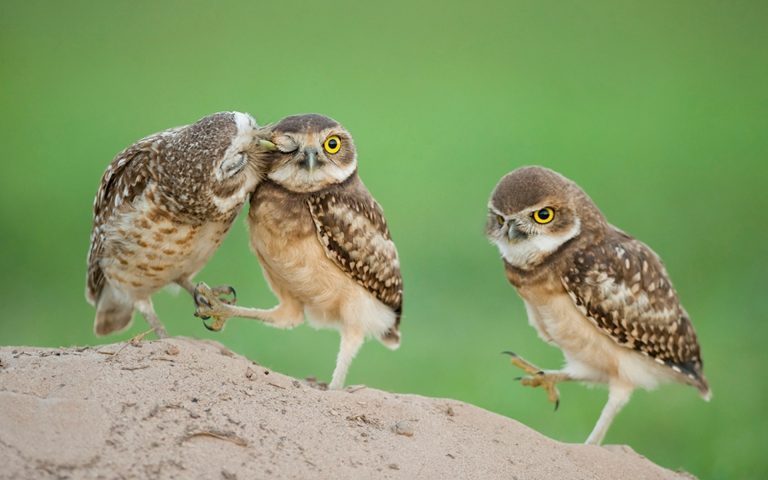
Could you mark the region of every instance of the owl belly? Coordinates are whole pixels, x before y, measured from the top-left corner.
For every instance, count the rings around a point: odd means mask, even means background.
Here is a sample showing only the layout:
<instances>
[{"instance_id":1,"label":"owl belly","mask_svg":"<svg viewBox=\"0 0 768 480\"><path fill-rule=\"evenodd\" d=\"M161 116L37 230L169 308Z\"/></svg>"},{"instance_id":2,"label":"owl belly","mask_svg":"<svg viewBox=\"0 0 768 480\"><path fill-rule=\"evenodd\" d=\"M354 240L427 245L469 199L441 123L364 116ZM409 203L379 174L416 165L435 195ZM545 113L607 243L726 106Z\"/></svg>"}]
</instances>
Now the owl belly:
<instances>
[{"instance_id":1,"label":"owl belly","mask_svg":"<svg viewBox=\"0 0 768 480\"><path fill-rule=\"evenodd\" d=\"M601 331L577 309L573 302L566 293L547 296L545 300L529 295L523 297L531 324L543 339L558 346L563 351L566 361L565 371L577 379L592 382L607 383L611 381L619 381L623 383L648 389L655 388L661 379L672 378L668 370L633 350L616 344L609 336Z\"/></svg>"},{"instance_id":2,"label":"owl belly","mask_svg":"<svg viewBox=\"0 0 768 480\"><path fill-rule=\"evenodd\" d=\"M367 335L376 336L382 335L395 324L395 315L390 308L383 304L346 274L327 256L320 242L308 211L297 209L292 211L290 216L273 209L274 203L264 202L252 208L249 218L251 244L260 259L265 275L276 293L281 292L286 293L302 304L309 322L318 326L337 328L347 327L359 329Z\"/></svg>"},{"instance_id":3,"label":"owl belly","mask_svg":"<svg viewBox=\"0 0 768 480\"><path fill-rule=\"evenodd\" d=\"M270 230L261 226L250 229L252 247L256 251L271 282L280 289L288 291L295 298L307 306L316 306L338 315L338 298L342 292L338 292L338 286L346 283L343 273L326 256L315 235L310 234L300 235L271 234Z\"/></svg>"},{"instance_id":4,"label":"owl belly","mask_svg":"<svg viewBox=\"0 0 768 480\"><path fill-rule=\"evenodd\" d=\"M205 265L224 237L232 223L211 222L200 225L191 225L175 221L167 214L155 208L139 208L118 215L105 229L106 238L105 253L100 262L101 267L110 284L118 288L134 299L146 298L158 290L175 281L191 277ZM147 202L143 201L137 205L145 206Z\"/></svg>"}]
</instances>

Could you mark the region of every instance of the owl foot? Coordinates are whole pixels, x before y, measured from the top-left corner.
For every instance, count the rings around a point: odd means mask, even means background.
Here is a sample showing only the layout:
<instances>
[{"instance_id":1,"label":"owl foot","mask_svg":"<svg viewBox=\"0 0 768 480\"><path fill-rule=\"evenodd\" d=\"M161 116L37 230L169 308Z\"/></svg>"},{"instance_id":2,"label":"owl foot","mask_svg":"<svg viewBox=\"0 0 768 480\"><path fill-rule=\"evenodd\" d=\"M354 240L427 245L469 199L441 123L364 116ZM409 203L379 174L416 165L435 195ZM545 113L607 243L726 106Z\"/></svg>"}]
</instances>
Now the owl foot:
<instances>
[{"instance_id":1,"label":"owl foot","mask_svg":"<svg viewBox=\"0 0 768 480\"><path fill-rule=\"evenodd\" d=\"M211 331L221 331L227 319L231 316L227 308L236 301L236 294L233 288L228 286L218 287L212 288L201 282L196 287L194 293L194 298L196 306L195 315L203 320L203 324L205 328ZM230 300L221 297L223 295L232 295L234 299ZM213 317L214 321L210 325L205 321Z\"/></svg>"},{"instance_id":2,"label":"owl foot","mask_svg":"<svg viewBox=\"0 0 768 480\"><path fill-rule=\"evenodd\" d=\"M548 400L554 404L555 412L559 406L559 392L556 386L557 380L555 375L551 375L541 372L535 375L522 377L521 376L520 381L522 385L534 387L542 386L546 391L548 396Z\"/></svg>"},{"instance_id":3,"label":"owl foot","mask_svg":"<svg viewBox=\"0 0 768 480\"><path fill-rule=\"evenodd\" d=\"M223 285L221 286L210 287L211 293L222 302L228 305L232 305L236 304L237 300L237 293L233 286L227 285ZM231 299L226 297L231 296Z\"/></svg>"},{"instance_id":4,"label":"owl foot","mask_svg":"<svg viewBox=\"0 0 768 480\"><path fill-rule=\"evenodd\" d=\"M502 352L511 356L511 363L530 375L516 378L525 386L536 387L540 386L546 390L549 401L555 404L555 412L559 406L559 392L556 386L557 383L570 379L569 375L558 372L546 372L512 352Z\"/></svg>"}]
</instances>

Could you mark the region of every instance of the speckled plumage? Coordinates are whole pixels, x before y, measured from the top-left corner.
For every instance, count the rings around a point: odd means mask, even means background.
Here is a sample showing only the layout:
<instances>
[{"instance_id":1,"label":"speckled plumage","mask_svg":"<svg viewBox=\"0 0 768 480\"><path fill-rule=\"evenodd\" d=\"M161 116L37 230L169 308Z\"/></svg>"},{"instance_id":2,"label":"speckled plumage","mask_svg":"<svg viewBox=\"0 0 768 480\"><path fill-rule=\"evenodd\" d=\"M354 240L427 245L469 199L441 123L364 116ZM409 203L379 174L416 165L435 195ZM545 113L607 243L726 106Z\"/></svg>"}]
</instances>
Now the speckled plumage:
<instances>
[{"instance_id":1,"label":"speckled plumage","mask_svg":"<svg viewBox=\"0 0 768 480\"><path fill-rule=\"evenodd\" d=\"M268 282L281 303L271 310L247 309L222 304L211 298L207 291L198 289L208 306L198 307L199 314L221 318L236 316L258 319L279 328L291 328L301 323L305 316L315 325L339 329L341 336L341 346L330 388L343 387L348 367L366 337L374 337L390 348L398 348L400 340L399 326L402 310L402 281L398 256L381 209L357 176L357 155L351 136L341 125L327 117L312 114L288 117L271 127L271 139L279 151L272 153L270 173L252 196L249 223L252 247L258 257ZM342 144L337 152L324 151L324 143L334 136Z\"/></svg>"},{"instance_id":2,"label":"speckled plumage","mask_svg":"<svg viewBox=\"0 0 768 480\"><path fill-rule=\"evenodd\" d=\"M706 394L708 387L702 373L703 368L697 338L688 315L682 307L660 259L649 247L622 232L612 228L608 231L604 242L574 252L571 266L561 279L567 292L582 313L619 345L639 352L670 368L674 371L687 375L702 392Z\"/></svg>"},{"instance_id":3,"label":"speckled plumage","mask_svg":"<svg viewBox=\"0 0 768 480\"><path fill-rule=\"evenodd\" d=\"M674 381L694 385L706 399L711 394L703 373L699 344L688 315L681 305L661 260L649 247L608 223L595 204L576 184L553 171L539 167L526 167L514 171L502 178L489 200L487 235L502 253L507 277L524 300L530 321L544 340L558 346L566 356L566 367L560 372L543 373L556 381L575 380L610 384L609 401L588 442L600 443L613 417L628 399L634 388L653 388L660 383ZM555 218L545 225L533 220L533 213L551 207ZM526 368L523 361L515 357L516 365ZM542 385L544 381L528 381L529 385ZM556 390L549 386L550 397L556 397Z\"/></svg>"},{"instance_id":4,"label":"speckled plumage","mask_svg":"<svg viewBox=\"0 0 768 480\"><path fill-rule=\"evenodd\" d=\"M97 307L95 331L102 336L129 326L134 307L139 309L153 326L163 330L152 310L150 295L170 283L177 283L192 291L191 278L205 264L222 240L247 197L254 189L264 170L263 158L254 143L258 127L249 115L236 112L223 112L206 117L191 125L168 130L146 137L118 154L104 173L94 203L94 220L88 259L86 298Z\"/></svg>"},{"instance_id":5,"label":"speckled plumage","mask_svg":"<svg viewBox=\"0 0 768 480\"><path fill-rule=\"evenodd\" d=\"M316 227L318 238L325 249L326 255L343 271L382 302L390 307L397 313L399 322L402 306L402 283L397 252L389 231L380 205L371 197L358 180L355 190L348 188L338 192L326 191L308 196L307 202L312 219Z\"/></svg>"}]
</instances>

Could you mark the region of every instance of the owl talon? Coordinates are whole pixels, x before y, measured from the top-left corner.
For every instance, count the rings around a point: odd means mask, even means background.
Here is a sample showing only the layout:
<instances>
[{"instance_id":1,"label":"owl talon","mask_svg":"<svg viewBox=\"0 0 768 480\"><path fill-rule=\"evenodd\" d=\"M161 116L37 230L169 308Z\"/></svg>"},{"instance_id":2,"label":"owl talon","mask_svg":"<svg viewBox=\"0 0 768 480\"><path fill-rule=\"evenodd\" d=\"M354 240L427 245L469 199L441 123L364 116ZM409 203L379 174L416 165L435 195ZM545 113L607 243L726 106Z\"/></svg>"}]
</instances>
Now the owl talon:
<instances>
[{"instance_id":1,"label":"owl talon","mask_svg":"<svg viewBox=\"0 0 768 480\"><path fill-rule=\"evenodd\" d=\"M195 287L194 298L196 305L195 315L203 320L203 324L206 329L217 332L222 330L228 316L226 313L226 306L230 305L229 301L219 297L219 295L231 295L236 296L234 288L227 286L210 288L209 286L201 282ZM205 322L211 318L215 320L210 324ZM232 302L236 301L233 298Z\"/></svg>"},{"instance_id":2,"label":"owl talon","mask_svg":"<svg viewBox=\"0 0 768 480\"><path fill-rule=\"evenodd\" d=\"M219 299L223 303L229 305L234 305L237 301L237 295L236 291L233 286L227 285L220 286L209 288L210 295L214 296ZM233 297L231 299L227 298L229 296Z\"/></svg>"},{"instance_id":3,"label":"owl talon","mask_svg":"<svg viewBox=\"0 0 768 480\"><path fill-rule=\"evenodd\" d=\"M506 351L501 353L511 356L510 360L512 364L521 369L525 372L530 375L537 375L545 373L543 370L536 366L523 359L516 354L510 351Z\"/></svg>"},{"instance_id":4,"label":"owl talon","mask_svg":"<svg viewBox=\"0 0 768 480\"><path fill-rule=\"evenodd\" d=\"M546 390L549 401L555 403L555 412L559 407L559 392L556 387L556 383L564 380L568 377L560 373L548 373L520 357L512 352L507 351L501 353L510 355L512 364L526 372L529 375L514 378L525 386L536 387L540 386Z\"/></svg>"},{"instance_id":5,"label":"owl talon","mask_svg":"<svg viewBox=\"0 0 768 480\"><path fill-rule=\"evenodd\" d=\"M213 323L210 325L204 321L211 317L205 317L202 322L205 328L210 331L214 332L218 332L222 330L226 321L226 320L219 318L215 318Z\"/></svg>"},{"instance_id":6,"label":"owl talon","mask_svg":"<svg viewBox=\"0 0 768 480\"><path fill-rule=\"evenodd\" d=\"M201 307L210 308L211 306L205 296L200 293L200 290L208 287L204 283L200 283L195 289L193 297L196 305L196 310L193 315L200 318L204 321L210 319L210 316L200 313Z\"/></svg>"},{"instance_id":7,"label":"owl talon","mask_svg":"<svg viewBox=\"0 0 768 480\"><path fill-rule=\"evenodd\" d=\"M193 297L197 308L199 309L202 306L209 308L211 307L211 303L208 301L207 296L212 294L211 289L205 283L201 282L195 288ZM197 311L195 316L200 316Z\"/></svg>"},{"instance_id":8,"label":"owl talon","mask_svg":"<svg viewBox=\"0 0 768 480\"><path fill-rule=\"evenodd\" d=\"M555 384L560 380L560 376L557 374L552 375L541 372L531 376L525 376L520 379L521 384L525 386L536 387L541 386L547 393L549 401L555 404L555 412L559 407L559 392Z\"/></svg>"}]
</instances>

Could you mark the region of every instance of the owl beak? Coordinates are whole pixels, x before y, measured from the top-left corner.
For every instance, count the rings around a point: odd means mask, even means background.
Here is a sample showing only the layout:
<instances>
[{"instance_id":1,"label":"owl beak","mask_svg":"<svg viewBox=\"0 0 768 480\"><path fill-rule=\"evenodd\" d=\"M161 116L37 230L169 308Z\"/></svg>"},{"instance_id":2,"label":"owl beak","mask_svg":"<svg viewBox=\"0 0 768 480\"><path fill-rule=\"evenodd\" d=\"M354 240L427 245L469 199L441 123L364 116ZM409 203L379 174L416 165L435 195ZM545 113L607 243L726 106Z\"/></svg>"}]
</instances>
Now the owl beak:
<instances>
[{"instance_id":1,"label":"owl beak","mask_svg":"<svg viewBox=\"0 0 768 480\"><path fill-rule=\"evenodd\" d=\"M277 150L277 146L272 142L267 140L261 139L259 139L258 143L260 147L264 148L266 150L271 151L275 151Z\"/></svg>"},{"instance_id":2,"label":"owl beak","mask_svg":"<svg viewBox=\"0 0 768 480\"><path fill-rule=\"evenodd\" d=\"M526 233L518 229L516 223L512 222L508 228L507 233L508 240L513 242L522 240L528 237L527 236Z\"/></svg>"},{"instance_id":3,"label":"owl beak","mask_svg":"<svg viewBox=\"0 0 768 480\"><path fill-rule=\"evenodd\" d=\"M306 149L305 152L305 161L310 174L314 171L317 165L317 151L314 149Z\"/></svg>"}]
</instances>

